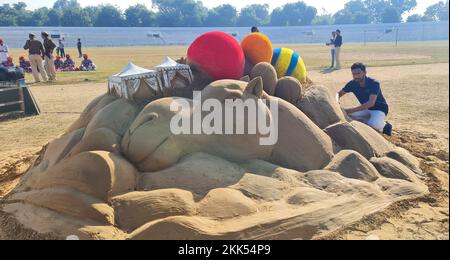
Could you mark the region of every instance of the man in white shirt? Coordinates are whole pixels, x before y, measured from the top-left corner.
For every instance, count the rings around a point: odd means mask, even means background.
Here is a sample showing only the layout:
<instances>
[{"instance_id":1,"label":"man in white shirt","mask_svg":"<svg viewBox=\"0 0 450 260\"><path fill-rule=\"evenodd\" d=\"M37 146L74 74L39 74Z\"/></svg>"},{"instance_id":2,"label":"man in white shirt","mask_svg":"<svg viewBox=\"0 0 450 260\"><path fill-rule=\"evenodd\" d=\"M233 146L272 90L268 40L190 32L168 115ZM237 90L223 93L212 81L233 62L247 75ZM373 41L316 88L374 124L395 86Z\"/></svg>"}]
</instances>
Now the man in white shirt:
<instances>
[{"instance_id":1,"label":"man in white shirt","mask_svg":"<svg viewBox=\"0 0 450 260\"><path fill-rule=\"evenodd\" d=\"M64 58L66 56L65 54L65 50L64 37L62 40L61 38L58 42L58 46L60 54L60 56Z\"/></svg>"},{"instance_id":2,"label":"man in white shirt","mask_svg":"<svg viewBox=\"0 0 450 260\"><path fill-rule=\"evenodd\" d=\"M333 69L335 65L335 49L336 51L335 45L336 33L334 30L332 33L332 38L331 38L329 43L327 43L327 46L331 46L332 63L331 67L329 68L332 69Z\"/></svg>"}]
</instances>

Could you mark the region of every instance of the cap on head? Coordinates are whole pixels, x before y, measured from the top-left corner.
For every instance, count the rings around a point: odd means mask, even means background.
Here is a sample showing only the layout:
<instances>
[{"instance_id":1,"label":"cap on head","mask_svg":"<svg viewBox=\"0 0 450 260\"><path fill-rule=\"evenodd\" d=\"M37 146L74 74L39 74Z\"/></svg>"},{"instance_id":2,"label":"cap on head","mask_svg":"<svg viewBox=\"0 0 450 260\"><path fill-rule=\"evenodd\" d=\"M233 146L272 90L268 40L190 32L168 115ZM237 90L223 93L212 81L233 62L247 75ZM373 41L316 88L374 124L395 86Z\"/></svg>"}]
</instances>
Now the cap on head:
<instances>
[{"instance_id":1,"label":"cap on head","mask_svg":"<svg viewBox=\"0 0 450 260\"><path fill-rule=\"evenodd\" d=\"M50 35L46 32L42 32L41 35L45 37L48 37Z\"/></svg>"},{"instance_id":2,"label":"cap on head","mask_svg":"<svg viewBox=\"0 0 450 260\"><path fill-rule=\"evenodd\" d=\"M32 38L36 37L35 36L35 34L33 33L29 33L29 37Z\"/></svg>"}]
</instances>

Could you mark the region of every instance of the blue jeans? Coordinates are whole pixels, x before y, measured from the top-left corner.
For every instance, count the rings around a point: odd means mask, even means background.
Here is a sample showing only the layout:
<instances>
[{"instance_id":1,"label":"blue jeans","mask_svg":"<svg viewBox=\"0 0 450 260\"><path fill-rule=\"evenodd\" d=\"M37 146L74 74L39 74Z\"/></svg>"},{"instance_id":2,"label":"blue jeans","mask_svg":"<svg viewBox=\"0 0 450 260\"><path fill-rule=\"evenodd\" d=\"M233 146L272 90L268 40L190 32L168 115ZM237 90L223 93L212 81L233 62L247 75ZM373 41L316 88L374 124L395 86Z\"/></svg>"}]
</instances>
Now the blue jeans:
<instances>
[{"instance_id":1,"label":"blue jeans","mask_svg":"<svg viewBox=\"0 0 450 260\"><path fill-rule=\"evenodd\" d=\"M335 64L335 49L333 49L331 50L332 58L332 63L331 67L333 68Z\"/></svg>"}]
</instances>

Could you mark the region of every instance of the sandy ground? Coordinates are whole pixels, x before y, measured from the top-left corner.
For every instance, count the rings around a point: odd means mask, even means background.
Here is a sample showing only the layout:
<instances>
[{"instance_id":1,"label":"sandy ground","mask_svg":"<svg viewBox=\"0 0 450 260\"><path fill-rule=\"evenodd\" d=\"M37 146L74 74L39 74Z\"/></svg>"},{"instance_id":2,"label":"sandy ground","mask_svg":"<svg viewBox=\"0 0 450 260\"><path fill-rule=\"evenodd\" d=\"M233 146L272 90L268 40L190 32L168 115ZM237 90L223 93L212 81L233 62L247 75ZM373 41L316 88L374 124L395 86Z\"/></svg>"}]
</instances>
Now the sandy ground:
<instances>
[{"instance_id":1,"label":"sandy ground","mask_svg":"<svg viewBox=\"0 0 450 260\"><path fill-rule=\"evenodd\" d=\"M344 227L324 239L449 239L448 226L448 168L449 108L449 63L369 68L369 74L381 81L384 93L391 106L391 114L389 118L396 130L392 142L409 150L422 160L422 168L428 175L427 183L432 193L427 197L395 204L385 211L368 217L350 227ZM77 117L90 100L106 91L106 83L87 83L74 85L33 86L32 91L39 103L43 112L42 116L0 122L0 198L13 187L18 176L26 170L43 146L62 133ZM350 79L351 75L348 69L326 74L319 71L312 71L309 76L316 82L339 90ZM345 97L344 106L351 106L356 104L355 98Z\"/></svg>"}]
</instances>

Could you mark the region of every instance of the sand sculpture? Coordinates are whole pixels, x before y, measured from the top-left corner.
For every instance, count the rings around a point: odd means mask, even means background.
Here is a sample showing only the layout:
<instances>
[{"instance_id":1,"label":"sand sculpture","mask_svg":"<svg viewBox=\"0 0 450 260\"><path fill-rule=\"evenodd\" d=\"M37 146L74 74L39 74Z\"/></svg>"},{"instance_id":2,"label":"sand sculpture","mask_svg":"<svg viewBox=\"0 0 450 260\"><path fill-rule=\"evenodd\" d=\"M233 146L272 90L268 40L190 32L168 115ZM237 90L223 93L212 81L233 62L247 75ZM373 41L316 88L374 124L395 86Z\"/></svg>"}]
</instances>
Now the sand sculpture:
<instances>
[{"instance_id":1,"label":"sand sculpture","mask_svg":"<svg viewBox=\"0 0 450 260\"><path fill-rule=\"evenodd\" d=\"M342 225L351 223L366 215L383 209L394 202L428 193L427 187L421 183L417 159L404 150L394 147L373 130L356 122L349 122L327 88L322 86L313 86L304 91L299 82L288 78L277 80L272 79L274 71L260 63L248 78L249 82L232 80L215 81L203 89L203 98L213 97L223 101L232 93L235 98L260 100L261 98L280 99L280 138L277 144L267 147L260 147L253 136L175 136L169 132L169 119L173 114L168 105L178 97L162 98L145 105L107 94L94 100L65 134L50 143L42 157L21 180L19 186L2 202L2 211L7 213L26 228L41 233L52 233L62 238L73 234L85 239L311 239L332 231ZM289 103L267 93L288 93Z\"/></svg>"},{"instance_id":2,"label":"sand sculpture","mask_svg":"<svg viewBox=\"0 0 450 260\"><path fill-rule=\"evenodd\" d=\"M252 67L247 75L240 80L218 80L206 85L198 85L198 73L193 71L194 78L190 86L186 86L188 82L175 80L177 72L165 82L171 82L159 96L137 89L124 88L131 95L120 95L120 91L111 91L93 100L64 134L49 144L30 170L22 177L18 185L0 204L0 210L23 229L64 239L73 234L82 239L311 239L319 237L385 208L395 202L424 195L429 191L420 179L421 173L418 160L407 151L396 147L371 128L348 118L327 87L302 84L299 80L289 77L278 78L276 69L269 63L262 62ZM227 99L254 101L261 105L257 108L267 112L266 120L273 120L272 101L278 101L278 139L275 144L262 146L259 142L260 135L230 135L190 134L178 135L171 132L170 123L176 112L170 110L171 104L185 103L191 108L197 103L192 99L176 95L172 88L180 84L190 91L201 90L201 103L212 98L223 104ZM244 62L241 58L238 70L242 71ZM196 62L204 59L195 55ZM191 112L181 115L189 118Z\"/></svg>"}]
</instances>

